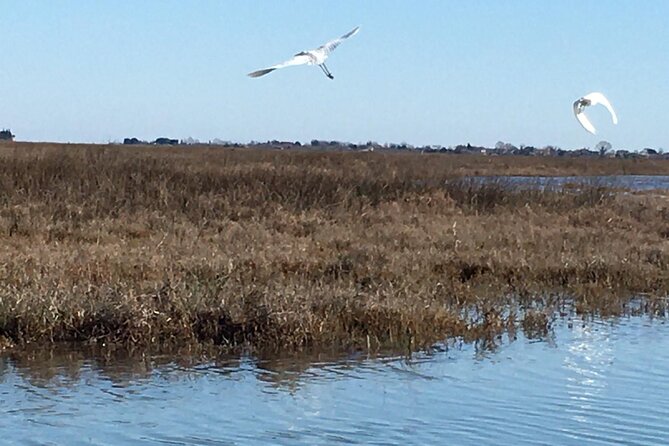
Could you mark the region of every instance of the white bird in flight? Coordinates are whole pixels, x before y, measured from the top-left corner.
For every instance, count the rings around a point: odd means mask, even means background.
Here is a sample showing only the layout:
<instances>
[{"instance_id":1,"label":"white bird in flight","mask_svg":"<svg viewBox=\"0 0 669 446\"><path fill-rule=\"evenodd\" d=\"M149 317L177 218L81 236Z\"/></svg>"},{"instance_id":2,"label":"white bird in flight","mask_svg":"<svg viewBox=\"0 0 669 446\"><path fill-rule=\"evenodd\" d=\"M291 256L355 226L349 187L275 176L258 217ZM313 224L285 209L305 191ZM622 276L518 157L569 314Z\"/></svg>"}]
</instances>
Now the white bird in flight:
<instances>
[{"instance_id":1,"label":"white bird in flight","mask_svg":"<svg viewBox=\"0 0 669 446\"><path fill-rule=\"evenodd\" d=\"M333 50L339 46L343 41L349 37L355 35L359 30L358 26L351 31L336 39L330 41L315 49L299 52L291 59L273 66L264 69L258 70L247 75L254 78L265 75L277 69L295 65L318 65L329 79L334 79L334 77L325 65L325 61Z\"/></svg>"},{"instance_id":2,"label":"white bird in flight","mask_svg":"<svg viewBox=\"0 0 669 446\"><path fill-rule=\"evenodd\" d=\"M596 134L596 130L593 125L584 113L586 107L593 105L601 104L605 106L611 115L613 124L617 124L618 120L617 116L611 104L605 96L599 92L593 92L586 95L577 100L573 104L573 110L576 117L579 122L586 130L592 134Z\"/></svg>"}]
</instances>

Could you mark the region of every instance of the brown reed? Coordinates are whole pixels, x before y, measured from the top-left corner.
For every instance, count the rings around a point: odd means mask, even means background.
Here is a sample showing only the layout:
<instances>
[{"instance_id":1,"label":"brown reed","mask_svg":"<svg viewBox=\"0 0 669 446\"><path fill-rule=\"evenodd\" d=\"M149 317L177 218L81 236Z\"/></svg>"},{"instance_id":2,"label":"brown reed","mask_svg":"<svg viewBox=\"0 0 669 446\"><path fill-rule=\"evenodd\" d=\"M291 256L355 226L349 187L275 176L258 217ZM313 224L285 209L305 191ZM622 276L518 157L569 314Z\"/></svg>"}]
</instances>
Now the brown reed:
<instances>
[{"instance_id":1,"label":"brown reed","mask_svg":"<svg viewBox=\"0 0 669 446\"><path fill-rule=\"evenodd\" d=\"M64 342L139 344L210 344L233 350L299 350L329 346L377 349L390 345L420 348L447 337L460 336L469 340L495 337L516 325L535 335L550 325L549 313L569 307L582 314L615 315L625 311L630 299L643 295L646 312L663 316L669 283L669 201L664 193L625 193L591 182L572 188L527 189L502 180L479 182L464 175L668 173L668 161L465 156L432 154L283 151L205 147L166 148L13 143L0 146L0 346Z\"/></svg>"}]
</instances>

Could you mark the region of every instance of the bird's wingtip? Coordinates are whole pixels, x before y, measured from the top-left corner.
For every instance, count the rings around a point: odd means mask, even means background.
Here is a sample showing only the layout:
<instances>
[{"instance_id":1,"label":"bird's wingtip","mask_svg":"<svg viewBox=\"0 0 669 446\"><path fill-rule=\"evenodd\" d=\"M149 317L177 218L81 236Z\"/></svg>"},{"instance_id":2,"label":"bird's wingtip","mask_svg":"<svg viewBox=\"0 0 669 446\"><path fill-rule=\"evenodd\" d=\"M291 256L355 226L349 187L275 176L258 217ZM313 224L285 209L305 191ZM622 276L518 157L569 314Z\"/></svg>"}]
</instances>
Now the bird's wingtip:
<instances>
[{"instance_id":1,"label":"bird's wingtip","mask_svg":"<svg viewBox=\"0 0 669 446\"><path fill-rule=\"evenodd\" d=\"M263 69L252 72L246 75L252 78L256 78L265 75L274 70L273 68L271 69Z\"/></svg>"},{"instance_id":2,"label":"bird's wingtip","mask_svg":"<svg viewBox=\"0 0 669 446\"><path fill-rule=\"evenodd\" d=\"M350 37L356 34L357 34L360 29L360 26L356 26L356 27L341 37L343 39Z\"/></svg>"}]
</instances>

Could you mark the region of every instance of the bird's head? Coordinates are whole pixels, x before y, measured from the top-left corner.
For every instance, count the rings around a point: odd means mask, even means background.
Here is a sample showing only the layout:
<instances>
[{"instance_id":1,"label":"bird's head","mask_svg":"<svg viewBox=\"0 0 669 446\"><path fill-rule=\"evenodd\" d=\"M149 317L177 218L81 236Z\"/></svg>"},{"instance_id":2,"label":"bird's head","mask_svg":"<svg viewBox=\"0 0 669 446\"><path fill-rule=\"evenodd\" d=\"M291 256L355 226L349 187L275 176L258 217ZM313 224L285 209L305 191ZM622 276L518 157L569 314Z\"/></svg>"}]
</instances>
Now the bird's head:
<instances>
[{"instance_id":1,"label":"bird's head","mask_svg":"<svg viewBox=\"0 0 669 446\"><path fill-rule=\"evenodd\" d=\"M576 107L578 112L582 112L585 108L591 105L591 100L583 98L577 100L575 104Z\"/></svg>"}]
</instances>

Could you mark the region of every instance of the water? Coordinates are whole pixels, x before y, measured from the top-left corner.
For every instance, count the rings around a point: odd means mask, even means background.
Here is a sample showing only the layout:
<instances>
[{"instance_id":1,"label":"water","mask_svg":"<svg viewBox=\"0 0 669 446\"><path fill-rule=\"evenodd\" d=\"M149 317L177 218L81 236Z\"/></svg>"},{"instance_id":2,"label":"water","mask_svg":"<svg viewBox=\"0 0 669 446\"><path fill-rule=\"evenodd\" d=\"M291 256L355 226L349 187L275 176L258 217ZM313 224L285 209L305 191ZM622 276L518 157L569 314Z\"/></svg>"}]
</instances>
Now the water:
<instances>
[{"instance_id":1,"label":"water","mask_svg":"<svg viewBox=\"0 0 669 446\"><path fill-rule=\"evenodd\" d=\"M574 185L587 184L625 189L633 191L664 190L669 190L669 176L663 175L614 175L612 176L489 176L471 177L482 181L490 180L501 181L508 184L515 185L519 185L543 188L548 187L558 188L568 185Z\"/></svg>"},{"instance_id":2,"label":"water","mask_svg":"<svg viewBox=\"0 0 669 446\"><path fill-rule=\"evenodd\" d=\"M498 346L455 343L439 352L376 359L358 358L336 361L290 359L261 361L245 358L203 363L166 357L88 359L75 351L61 356L12 359L0 356L0 443L25 445L134 444L197 445L268 444L576 444L668 444L669 427L669 323L634 317L611 321L579 322L570 328L562 322L547 339L533 340L522 337L501 342Z\"/></svg>"}]
</instances>

